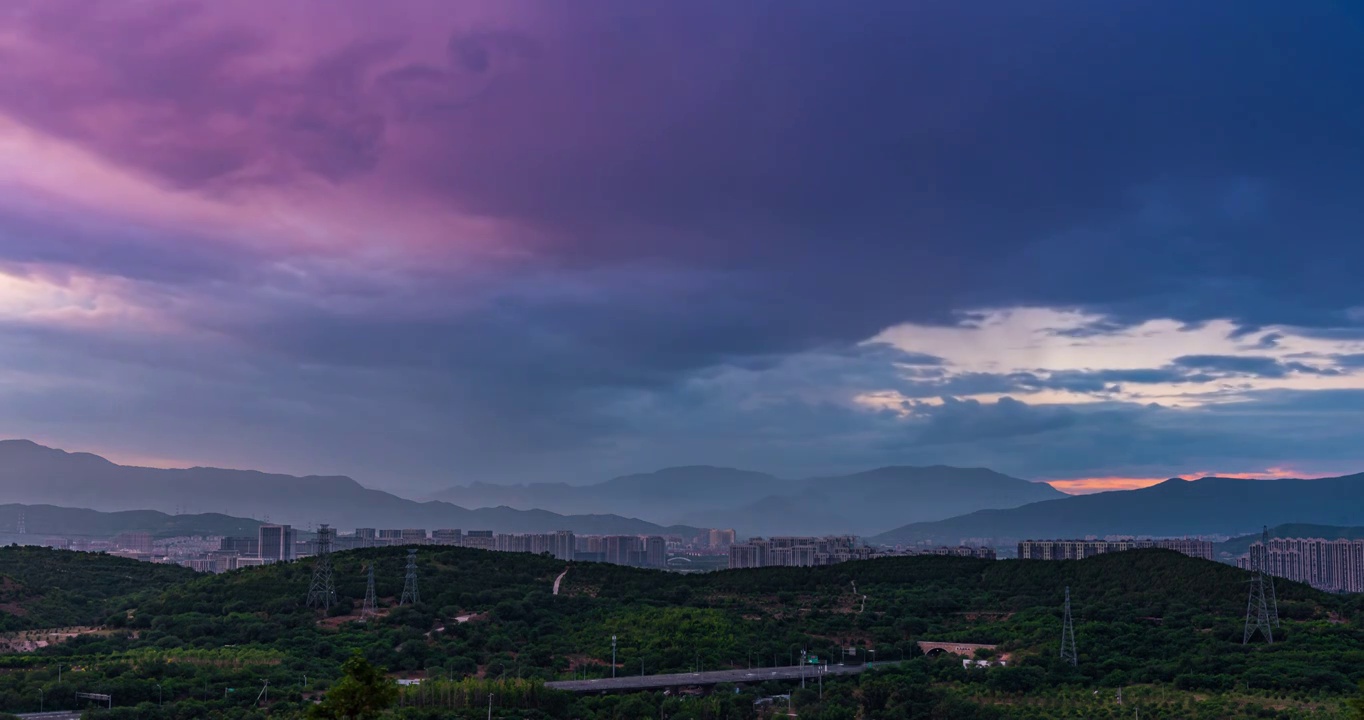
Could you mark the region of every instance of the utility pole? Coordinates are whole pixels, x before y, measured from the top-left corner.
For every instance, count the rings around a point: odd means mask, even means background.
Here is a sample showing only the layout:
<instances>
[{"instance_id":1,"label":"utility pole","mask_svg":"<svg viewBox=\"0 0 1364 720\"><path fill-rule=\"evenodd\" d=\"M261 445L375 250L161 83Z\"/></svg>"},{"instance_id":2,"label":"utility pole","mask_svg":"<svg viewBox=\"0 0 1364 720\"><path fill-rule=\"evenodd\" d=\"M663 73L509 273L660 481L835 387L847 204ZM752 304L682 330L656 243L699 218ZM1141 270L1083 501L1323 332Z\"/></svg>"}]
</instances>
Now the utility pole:
<instances>
[{"instance_id":1,"label":"utility pole","mask_svg":"<svg viewBox=\"0 0 1364 720\"><path fill-rule=\"evenodd\" d=\"M1069 590L1068 585L1065 590L1063 630L1060 655L1062 660L1068 662L1073 666L1078 664L1078 653L1076 648Z\"/></svg>"},{"instance_id":2,"label":"utility pole","mask_svg":"<svg viewBox=\"0 0 1364 720\"><path fill-rule=\"evenodd\" d=\"M491 713L494 694L490 693L489 697L488 712L487 716L488 720L491 720Z\"/></svg>"}]
</instances>

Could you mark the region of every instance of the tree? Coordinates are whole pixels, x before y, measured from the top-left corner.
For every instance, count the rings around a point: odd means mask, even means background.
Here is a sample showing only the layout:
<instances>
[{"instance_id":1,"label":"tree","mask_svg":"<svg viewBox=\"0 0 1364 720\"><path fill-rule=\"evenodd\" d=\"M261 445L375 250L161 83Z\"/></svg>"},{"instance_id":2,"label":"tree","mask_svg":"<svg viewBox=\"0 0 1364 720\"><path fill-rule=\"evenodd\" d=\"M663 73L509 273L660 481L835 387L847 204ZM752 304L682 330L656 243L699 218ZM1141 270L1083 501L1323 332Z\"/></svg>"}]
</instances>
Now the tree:
<instances>
[{"instance_id":1,"label":"tree","mask_svg":"<svg viewBox=\"0 0 1364 720\"><path fill-rule=\"evenodd\" d=\"M1355 720L1364 720L1364 679L1360 683L1360 695L1350 699L1349 703L1352 710L1352 717Z\"/></svg>"},{"instance_id":2,"label":"tree","mask_svg":"<svg viewBox=\"0 0 1364 720\"><path fill-rule=\"evenodd\" d=\"M397 683L385 675L382 670L369 663L357 650L342 666L344 676L327 693L324 701L311 707L308 714L313 720L367 720L378 717L396 702L399 693Z\"/></svg>"}]
</instances>

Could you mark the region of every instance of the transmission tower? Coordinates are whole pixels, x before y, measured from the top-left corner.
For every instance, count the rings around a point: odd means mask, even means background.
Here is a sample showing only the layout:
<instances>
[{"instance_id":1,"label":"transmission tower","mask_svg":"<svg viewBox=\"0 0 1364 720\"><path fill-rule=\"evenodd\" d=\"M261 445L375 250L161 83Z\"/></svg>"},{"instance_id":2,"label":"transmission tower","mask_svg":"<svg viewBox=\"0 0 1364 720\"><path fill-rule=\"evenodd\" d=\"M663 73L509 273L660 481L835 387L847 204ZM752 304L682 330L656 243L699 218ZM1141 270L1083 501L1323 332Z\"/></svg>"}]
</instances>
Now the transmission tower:
<instances>
[{"instance_id":1,"label":"transmission tower","mask_svg":"<svg viewBox=\"0 0 1364 720\"><path fill-rule=\"evenodd\" d=\"M308 607L320 607L324 610L328 610L335 601L335 590L333 578L331 558L331 530L327 524L322 524L318 530L317 539L317 549L313 579L308 594L307 603Z\"/></svg>"},{"instance_id":2,"label":"transmission tower","mask_svg":"<svg viewBox=\"0 0 1364 720\"><path fill-rule=\"evenodd\" d=\"M377 615L377 607L375 587L375 578L373 561L368 565L367 580L367 586L366 593L362 610L362 619L366 620Z\"/></svg>"},{"instance_id":3,"label":"transmission tower","mask_svg":"<svg viewBox=\"0 0 1364 720\"><path fill-rule=\"evenodd\" d=\"M1261 570L1265 575L1269 591L1268 605L1270 621L1275 628L1280 627L1276 593L1272 575L1268 571L1269 534L1266 526L1262 526L1262 551L1260 556Z\"/></svg>"},{"instance_id":4,"label":"transmission tower","mask_svg":"<svg viewBox=\"0 0 1364 720\"><path fill-rule=\"evenodd\" d=\"M1250 589L1243 638L1243 645L1248 643L1257 631L1261 631L1268 645L1273 643L1272 629L1273 623L1270 613L1266 590L1266 584L1270 586L1269 594L1272 594L1272 582L1266 583L1265 567L1267 558L1267 528L1262 535L1263 544L1257 557L1252 547L1252 567L1253 575L1250 581Z\"/></svg>"},{"instance_id":5,"label":"transmission tower","mask_svg":"<svg viewBox=\"0 0 1364 720\"><path fill-rule=\"evenodd\" d=\"M416 559L417 551L409 548L406 569L406 574L403 592L400 599L400 605L404 605L410 602L413 604L420 602L418 588Z\"/></svg>"},{"instance_id":6,"label":"transmission tower","mask_svg":"<svg viewBox=\"0 0 1364 720\"><path fill-rule=\"evenodd\" d=\"M1078 653L1076 647L1069 591L1068 585L1065 590L1064 615L1060 655L1062 660L1072 665L1078 665Z\"/></svg>"}]
</instances>

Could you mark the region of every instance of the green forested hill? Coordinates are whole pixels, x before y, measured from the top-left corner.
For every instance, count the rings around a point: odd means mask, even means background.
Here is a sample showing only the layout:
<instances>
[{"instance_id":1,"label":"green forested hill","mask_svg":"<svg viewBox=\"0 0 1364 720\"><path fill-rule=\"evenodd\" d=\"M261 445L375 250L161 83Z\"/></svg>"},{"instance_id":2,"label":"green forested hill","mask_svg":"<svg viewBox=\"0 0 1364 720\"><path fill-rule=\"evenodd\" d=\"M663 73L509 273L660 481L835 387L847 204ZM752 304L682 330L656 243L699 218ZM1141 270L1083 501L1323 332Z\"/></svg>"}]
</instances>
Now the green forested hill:
<instances>
[{"instance_id":1,"label":"green forested hill","mask_svg":"<svg viewBox=\"0 0 1364 720\"><path fill-rule=\"evenodd\" d=\"M110 613L126 607L141 595L158 591L189 580L198 574L178 566L153 564L99 554L71 552L31 546L0 547L0 632L65 626L102 624Z\"/></svg>"},{"instance_id":2,"label":"green forested hill","mask_svg":"<svg viewBox=\"0 0 1364 720\"><path fill-rule=\"evenodd\" d=\"M1283 623L1272 646L1240 644L1246 597L1245 574L1230 567L1157 550L1106 555L1079 562L995 561L942 557L889 558L822 568L781 568L681 575L598 564L568 564L548 558L453 548L423 548L419 555L422 604L398 609L406 550L389 547L334 555L339 604L327 619L303 606L312 570L308 562L245 570L219 576L194 576L110 603L132 612L113 634L81 637L32 655L0 657L0 710L31 711L38 686L57 696L55 664L85 668L62 681L111 691L129 702L154 699L158 681L184 717L245 717L263 679L270 678L273 717L299 713L303 694L324 691L352 650L396 674L463 680L463 686L424 690L458 707L429 717L482 709L488 689L505 700L504 717L654 717L663 702L669 717L753 717L753 695L687 701L659 696L577 698L528 689L515 681L610 676L611 635L618 636L617 673L631 674L787 664L803 650L837 660L846 645L876 651L876 660L908 660L904 667L828 683L824 702L807 692L796 697L806 717L1115 717L1111 700L1125 686L1129 705L1143 703L1142 717L1339 717L1364 669L1364 606L1358 597L1331 596L1294 583L1277 587ZM915 642L925 639L997 644L1011 666L968 671L956 660L919 658ZM1081 661L1075 669L1057 662L1061 599L1071 587ZM368 562L374 562L383 618L367 623L355 622ZM25 563L8 548L0 550L0 566ZM559 597L552 594L553 579L568 567ZM229 688L255 688L241 698ZM406 716L428 717L410 706Z\"/></svg>"}]
</instances>

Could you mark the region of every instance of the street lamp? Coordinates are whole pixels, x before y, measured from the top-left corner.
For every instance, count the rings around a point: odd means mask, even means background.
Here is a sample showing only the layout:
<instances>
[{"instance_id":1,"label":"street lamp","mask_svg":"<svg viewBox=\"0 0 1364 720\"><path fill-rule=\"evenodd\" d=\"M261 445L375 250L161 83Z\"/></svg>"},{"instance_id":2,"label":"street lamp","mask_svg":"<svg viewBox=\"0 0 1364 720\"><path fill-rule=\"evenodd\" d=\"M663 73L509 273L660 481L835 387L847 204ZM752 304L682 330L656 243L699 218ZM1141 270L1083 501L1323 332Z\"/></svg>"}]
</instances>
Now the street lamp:
<instances>
[{"instance_id":1,"label":"street lamp","mask_svg":"<svg viewBox=\"0 0 1364 720\"><path fill-rule=\"evenodd\" d=\"M44 696L44 692L42 688L39 688L40 696L40 715L44 710L44 704L45 700Z\"/></svg>"},{"instance_id":2,"label":"street lamp","mask_svg":"<svg viewBox=\"0 0 1364 720\"><path fill-rule=\"evenodd\" d=\"M491 720L491 715L492 705L494 694L490 693L489 697L488 714L488 720Z\"/></svg>"},{"instance_id":3,"label":"street lamp","mask_svg":"<svg viewBox=\"0 0 1364 720\"><path fill-rule=\"evenodd\" d=\"M616 660L617 640L617 636L613 635L611 638L612 642L612 678L616 678Z\"/></svg>"}]
</instances>

